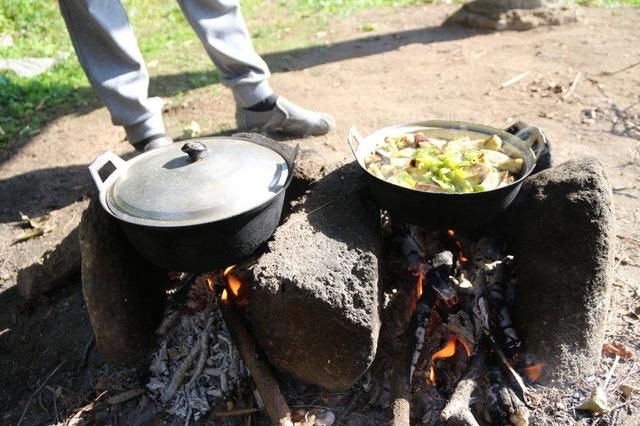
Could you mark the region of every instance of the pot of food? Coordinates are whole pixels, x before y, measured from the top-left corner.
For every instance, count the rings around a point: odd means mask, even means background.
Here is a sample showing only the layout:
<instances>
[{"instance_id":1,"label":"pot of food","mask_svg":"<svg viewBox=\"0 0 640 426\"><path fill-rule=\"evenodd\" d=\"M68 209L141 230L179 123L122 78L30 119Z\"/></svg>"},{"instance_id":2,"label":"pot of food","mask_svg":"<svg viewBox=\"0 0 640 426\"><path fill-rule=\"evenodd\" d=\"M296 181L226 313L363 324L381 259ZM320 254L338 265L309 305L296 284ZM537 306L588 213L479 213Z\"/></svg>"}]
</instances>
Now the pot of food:
<instances>
[{"instance_id":1,"label":"pot of food","mask_svg":"<svg viewBox=\"0 0 640 426\"><path fill-rule=\"evenodd\" d=\"M147 259L165 270L199 272L208 271L234 264L252 253L272 235L280 220L286 190L291 181L299 147L290 152L270 139L255 134L241 134L228 137L215 137L194 139L182 144L177 143L141 154L127 162L109 151L100 156L88 167L99 191L99 199L104 209L119 222L132 245ZM98 172L110 162L115 169L104 180Z\"/></svg>"},{"instance_id":2,"label":"pot of food","mask_svg":"<svg viewBox=\"0 0 640 426\"><path fill-rule=\"evenodd\" d=\"M488 223L509 206L519 191L523 181L534 170L538 157L545 147L546 139L537 127L525 127L514 135L499 129L477 124L453 121L426 121L389 127L378 130L364 138L352 127L347 140L358 163L366 171L370 192L381 208L387 210L395 220L424 226L475 229Z\"/></svg>"}]
</instances>

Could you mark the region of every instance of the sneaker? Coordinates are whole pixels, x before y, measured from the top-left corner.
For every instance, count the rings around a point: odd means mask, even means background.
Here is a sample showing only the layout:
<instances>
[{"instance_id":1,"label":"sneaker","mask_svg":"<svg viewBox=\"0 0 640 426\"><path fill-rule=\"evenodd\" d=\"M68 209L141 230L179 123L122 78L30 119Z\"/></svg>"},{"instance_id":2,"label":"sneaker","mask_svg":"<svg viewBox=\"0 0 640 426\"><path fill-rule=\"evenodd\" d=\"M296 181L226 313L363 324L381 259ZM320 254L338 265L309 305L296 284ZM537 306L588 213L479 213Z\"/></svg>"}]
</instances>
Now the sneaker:
<instances>
[{"instance_id":1,"label":"sneaker","mask_svg":"<svg viewBox=\"0 0 640 426\"><path fill-rule=\"evenodd\" d=\"M263 133L282 133L293 136L299 137L324 135L335 127L335 120L328 114L307 110L295 104L280 96L276 102L276 106L271 110L262 112L251 111L238 107L236 110L236 119L239 130Z\"/></svg>"},{"instance_id":2,"label":"sneaker","mask_svg":"<svg viewBox=\"0 0 640 426\"><path fill-rule=\"evenodd\" d=\"M163 134L159 135L156 135L145 139L139 142L132 144L136 150L140 152L144 152L159 148L165 146L172 144L174 141L169 137Z\"/></svg>"}]
</instances>

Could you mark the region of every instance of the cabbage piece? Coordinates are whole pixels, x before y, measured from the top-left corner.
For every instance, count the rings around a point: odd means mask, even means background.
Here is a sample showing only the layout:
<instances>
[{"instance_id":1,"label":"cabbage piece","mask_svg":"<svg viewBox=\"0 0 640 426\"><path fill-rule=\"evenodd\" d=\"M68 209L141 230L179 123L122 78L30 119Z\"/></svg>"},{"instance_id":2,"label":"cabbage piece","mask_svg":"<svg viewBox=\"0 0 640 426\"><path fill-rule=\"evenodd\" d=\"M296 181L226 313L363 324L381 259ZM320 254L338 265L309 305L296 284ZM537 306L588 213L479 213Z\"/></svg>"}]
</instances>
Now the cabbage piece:
<instances>
[{"instance_id":1,"label":"cabbage piece","mask_svg":"<svg viewBox=\"0 0 640 426\"><path fill-rule=\"evenodd\" d=\"M456 190L455 186L454 185L439 178L434 176L432 179L438 186L447 192L455 192Z\"/></svg>"},{"instance_id":2,"label":"cabbage piece","mask_svg":"<svg viewBox=\"0 0 640 426\"><path fill-rule=\"evenodd\" d=\"M413 148L407 147L409 148L404 148L397 152L394 156L399 157L408 158L412 158L415 156L416 150L417 149Z\"/></svg>"},{"instance_id":3,"label":"cabbage piece","mask_svg":"<svg viewBox=\"0 0 640 426\"><path fill-rule=\"evenodd\" d=\"M483 141L483 147L486 149L490 150L499 151L502 147L502 142L501 138L497 135L493 135L487 139Z\"/></svg>"},{"instance_id":4,"label":"cabbage piece","mask_svg":"<svg viewBox=\"0 0 640 426\"><path fill-rule=\"evenodd\" d=\"M481 161L487 162L487 164L500 170L507 171L513 173L520 173L522 166L523 162L521 158L513 159L501 152L490 150L482 149L481 152L482 156Z\"/></svg>"},{"instance_id":5,"label":"cabbage piece","mask_svg":"<svg viewBox=\"0 0 640 426\"><path fill-rule=\"evenodd\" d=\"M445 153L461 153L467 150L478 150L484 147L483 146L484 140L471 140L467 135L465 137L449 141L444 145L443 149Z\"/></svg>"},{"instance_id":6,"label":"cabbage piece","mask_svg":"<svg viewBox=\"0 0 640 426\"><path fill-rule=\"evenodd\" d=\"M392 176L388 180L388 182L404 187L411 189L415 189L416 185L415 181L406 171L402 171Z\"/></svg>"},{"instance_id":7,"label":"cabbage piece","mask_svg":"<svg viewBox=\"0 0 640 426\"><path fill-rule=\"evenodd\" d=\"M394 157L390 159L390 165L401 169L404 168L408 167L412 161L412 159L410 158Z\"/></svg>"},{"instance_id":8,"label":"cabbage piece","mask_svg":"<svg viewBox=\"0 0 640 426\"><path fill-rule=\"evenodd\" d=\"M371 164L367 167L368 171L376 177L384 180L385 176L382 172L379 165L375 163Z\"/></svg>"}]
</instances>

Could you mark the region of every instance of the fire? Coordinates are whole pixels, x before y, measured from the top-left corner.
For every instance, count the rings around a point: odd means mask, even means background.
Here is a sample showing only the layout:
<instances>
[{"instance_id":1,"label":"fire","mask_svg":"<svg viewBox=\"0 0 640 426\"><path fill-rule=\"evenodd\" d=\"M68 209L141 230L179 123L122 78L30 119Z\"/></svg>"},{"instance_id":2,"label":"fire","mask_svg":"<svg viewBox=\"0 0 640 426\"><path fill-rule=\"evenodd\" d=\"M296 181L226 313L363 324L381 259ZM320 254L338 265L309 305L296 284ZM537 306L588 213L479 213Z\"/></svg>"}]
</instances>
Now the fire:
<instances>
[{"instance_id":1,"label":"fire","mask_svg":"<svg viewBox=\"0 0 640 426\"><path fill-rule=\"evenodd\" d=\"M461 336L459 336L458 339L458 341L464 349L467 356L467 357L471 357L473 351L471 345L466 339Z\"/></svg>"},{"instance_id":2,"label":"fire","mask_svg":"<svg viewBox=\"0 0 640 426\"><path fill-rule=\"evenodd\" d=\"M220 299L225 302L232 296L236 305L241 306L246 306L248 303L248 289L244 282L239 277L233 273L235 269L236 265L233 265L228 267L224 270L223 275L226 281L227 287L223 292Z\"/></svg>"},{"instance_id":3,"label":"fire","mask_svg":"<svg viewBox=\"0 0 640 426\"><path fill-rule=\"evenodd\" d=\"M432 355L429 372L429 383L435 383L435 371L434 366L437 359L445 358L449 358L453 356L456 352L456 348L455 344L457 340L457 335L451 335L448 340L444 347Z\"/></svg>"},{"instance_id":4,"label":"fire","mask_svg":"<svg viewBox=\"0 0 640 426\"><path fill-rule=\"evenodd\" d=\"M208 276L206 279L206 283L208 288L210 291L214 291L214 282L212 278Z\"/></svg>"},{"instance_id":5,"label":"fire","mask_svg":"<svg viewBox=\"0 0 640 426\"><path fill-rule=\"evenodd\" d=\"M416 290L417 299L419 300L421 297L423 293L423 279L424 279L422 270L419 273L417 282L416 287L417 287Z\"/></svg>"},{"instance_id":6,"label":"fire","mask_svg":"<svg viewBox=\"0 0 640 426\"><path fill-rule=\"evenodd\" d=\"M542 363L537 363L521 369L521 371L530 381L535 382L541 377L543 370L544 364Z\"/></svg>"},{"instance_id":7,"label":"fire","mask_svg":"<svg viewBox=\"0 0 640 426\"><path fill-rule=\"evenodd\" d=\"M454 239L454 242L458 250L458 258L461 263L465 263L468 262L468 258L464 255L463 250L462 244L461 243L458 239ZM452 229L448 229L450 230L447 230L447 234L452 238L456 235L456 231Z\"/></svg>"}]
</instances>

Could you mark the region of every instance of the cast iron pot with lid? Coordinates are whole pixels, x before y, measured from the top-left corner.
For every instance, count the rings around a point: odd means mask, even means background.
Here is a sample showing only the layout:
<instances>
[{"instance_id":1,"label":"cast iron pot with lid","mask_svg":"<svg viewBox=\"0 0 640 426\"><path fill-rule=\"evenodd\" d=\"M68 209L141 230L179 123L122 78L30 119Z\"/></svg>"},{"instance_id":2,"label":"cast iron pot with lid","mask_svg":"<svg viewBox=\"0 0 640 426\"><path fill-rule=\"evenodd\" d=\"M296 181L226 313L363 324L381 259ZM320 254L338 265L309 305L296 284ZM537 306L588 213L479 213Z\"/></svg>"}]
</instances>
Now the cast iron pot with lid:
<instances>
[{"instance_id":1,"label":"cast iron pot with lid","mask_svg":"<svg viewBox=\"0 0 640 426\"><path fill-rule=\"evenodd\" d=\"M197 272L209 271L234 264L252 253L272 235L280 220L286 190L291 181L300 147L290 151L272 140L256 134L241 134L228 137L199 138L143 153L127 162L109 151L99 156L88 168L99 190L99 199L104 209L118 220L131 244L147 259L165 270ZM107 163L112 163L115 169L104 181L98 173Z\"/></svg>"},{"instance_id":2,"label":"cast iron pot with lid","mask_svg":"<svg viewBox=\"0 0 640 426\"><path fill-rule=\"evenodd\" d=\"M480 228L493 220L510 205L517 195L525 178L533 172L540 154L544 151L547 142L544 135L539 128L531 126L523 128L514 135L503 130L478 124L455 121L432 120L383 128L376 131L366 137L362 137L354 127L349 130L348 142L357 161L366 173L370 192L381 208L387 210L393 219L402 222L424 226L471 230ZM512 183L503 187L488 191L469 193L426 192L403 187L388 182L375 176L367 171L365 159L388 136L417 133L422 132L428 137L452 139L468 136L472 139L487 138L495 134L502 139L504 152L511 157L523 159L523 170L520 176Z\"/></svg>"}]
</instances>

